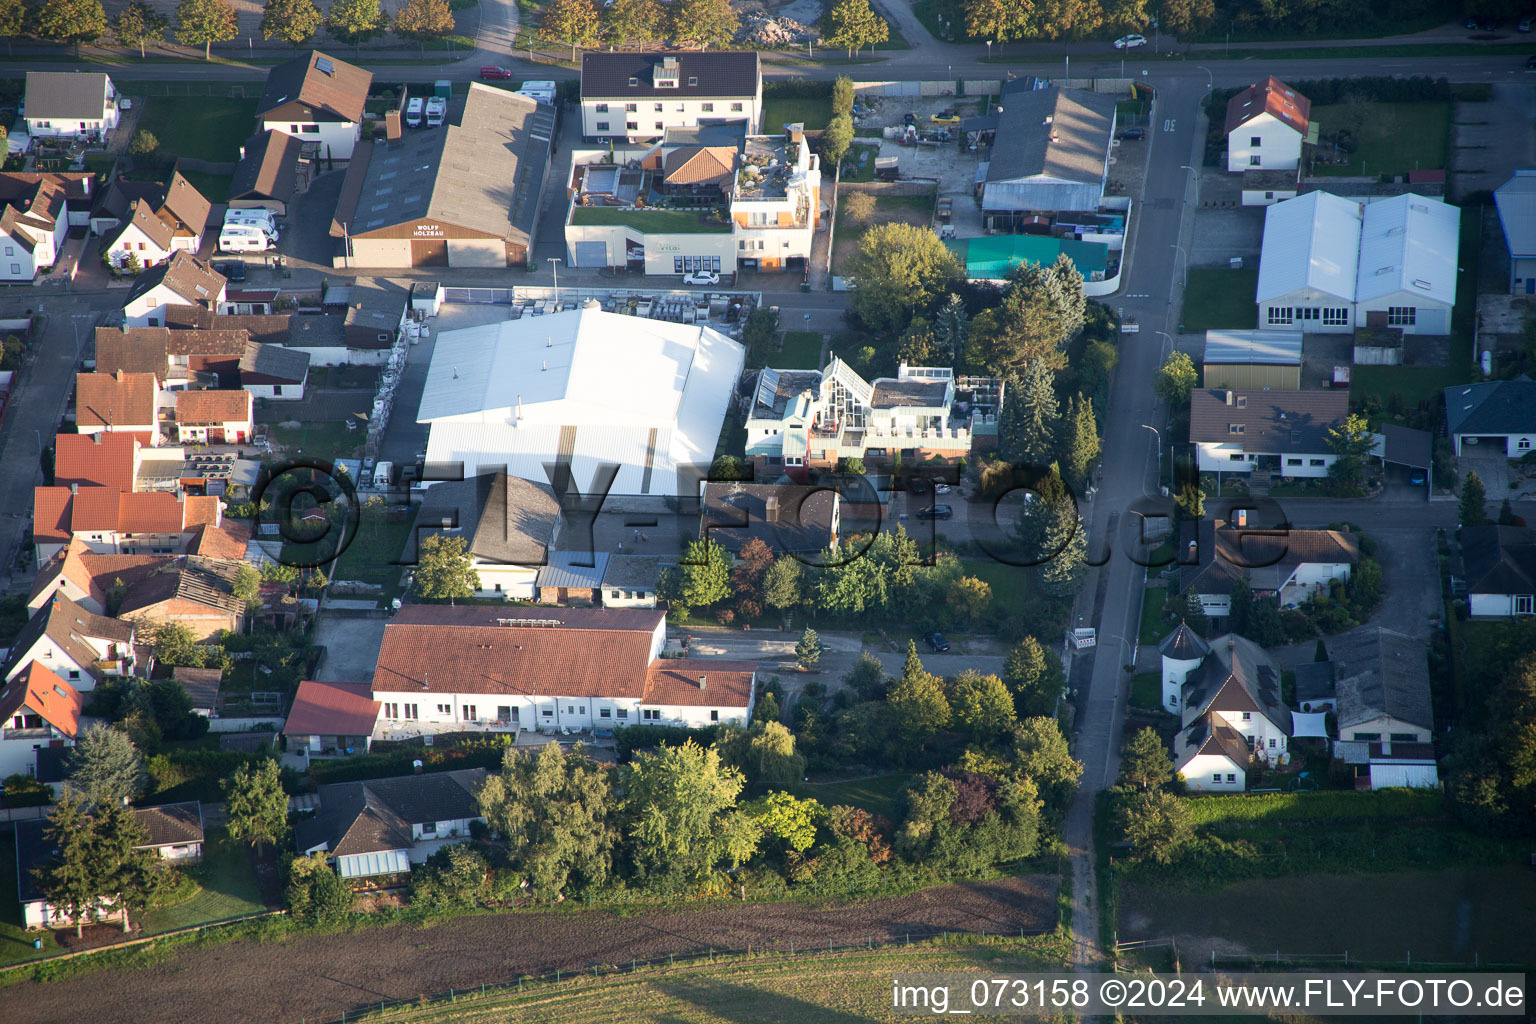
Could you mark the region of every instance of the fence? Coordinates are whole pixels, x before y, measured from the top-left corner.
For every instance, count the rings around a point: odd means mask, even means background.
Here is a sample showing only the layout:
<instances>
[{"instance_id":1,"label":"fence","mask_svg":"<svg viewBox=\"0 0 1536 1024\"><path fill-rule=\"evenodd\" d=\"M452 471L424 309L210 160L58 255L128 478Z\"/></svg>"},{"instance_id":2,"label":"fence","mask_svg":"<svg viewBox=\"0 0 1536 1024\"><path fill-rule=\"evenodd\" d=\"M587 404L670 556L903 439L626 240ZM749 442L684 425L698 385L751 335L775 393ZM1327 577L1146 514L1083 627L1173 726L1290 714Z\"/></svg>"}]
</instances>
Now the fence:
<instances>
[{"instance_id":1,"label":"fence","mask_svg":"<svg viewBox=\"0 0 1536 1024\"><path fill-rule=\"evenodd\" d=\"M1209 963L1213 969L1224 967L1255 969L1266 966L1285 965L1296 967L1334 965L1382 970L1424 968L1464 970L1525 970L1528 965L1496 962L1483 962L1475 951L1473 961L1440 962L1423 960L1413 961L1411 950L1406 950L1402 961L1352 957L1347 950L1341 953L1285 953L1278 950L1271 954L1246 955L1220 954L1212 950Z\"/></svg>"},{"instance_id":2,"label":"fence","mask_svg":"<svg viewBox=\"0 0 1536 1024\"><path fill-rule=\"evenodd\" d=\"M11 971L35 967L41 964L67 960L99 953L112 952L147 944L173 937L205 931L211 928L221 927L269 917L286 915L288 910L273 910L222 919L102 946L36 958L0 966L0 977Z\"/></svg>"}]
</instances>

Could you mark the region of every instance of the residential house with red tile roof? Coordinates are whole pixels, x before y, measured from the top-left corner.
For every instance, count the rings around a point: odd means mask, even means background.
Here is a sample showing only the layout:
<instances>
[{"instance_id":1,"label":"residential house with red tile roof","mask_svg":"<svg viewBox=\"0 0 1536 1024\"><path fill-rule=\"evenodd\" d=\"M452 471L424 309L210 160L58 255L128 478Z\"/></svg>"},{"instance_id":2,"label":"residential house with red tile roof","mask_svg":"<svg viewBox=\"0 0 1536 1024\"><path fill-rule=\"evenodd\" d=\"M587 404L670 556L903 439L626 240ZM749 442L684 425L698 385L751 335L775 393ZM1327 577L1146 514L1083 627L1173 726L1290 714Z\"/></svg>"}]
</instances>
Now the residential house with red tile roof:
<instances>
[{"instance_id":1,"label":"residential house with red tile roof","mask_svg":"<svg viewBox=\"0 0 1536 1024\"><path fill-rule=\"evenodd\" d=\"M253 433L254 405L252 392L242 390L183 390L175 392L174 399L177 439L180 444L242 444L249 440Z\"/></svg>"},{"instance_id":2,"label":"residential house with red tile roof","mask_svg":"<svg viewBox=\"0 0 1536 1024\"><path fill-rule=\"evenodd\" d=\"M56 486L109 487L118 490L132 490L145 446L140 437L124 432L101 432L93 434L60 434L55 436L55 459L54 478Z\"/></svg>"},{"instance_id":3,"label":"residential house with red tile roof","mask_svg":"<svg viewBox=\"0 0 1536 1024\"><path fill-rule=\"evenodd\" d=\"M0 664L0 678L9 683L34 662L44 666L78 690L91 690L104 677L130 674L136 661L133 647L135 632L133 624L93 613L61 594L54 594L47 604L34 613L13 641L9 652Z\"/></svg>"},{"instance_id":4,"label":"residential house with red tile roof","mask_svg":"<svg viewBox=\"0 0 1536 1024\"><path fill-rule=\"evenodd\" d=\"M92 551L107 554L184 554L193 533L206 524L222 525L222 500L214 495L180 495L167 491L140 492L124 491L110 487L73 485L35 488L34 500L34 543L39 563L47 562L73 538L83 541Z\"/></svg>"},{"instance_id":5,"label":"residential house with red tile roof","mask_svg":"<svg viewBox=\"0 0 1536 1024\"><path fill-rule=\"evenodd\" d=\"M143 573L125 589L116 614L122 620L139 624L175 622L187 627L200 643L224 631L242 631L246 620L246 604L235 595L238 572L245 563L192 555L180 555L168 559L148 573Z\"/></svg>"},{"instance_id":6,"label":"residential house with red tile roof","mask_svg":"<svg viewBox=\"0 0 1536 1024\"><path fill-rule=\"evenodd\" d=\"M87 224L95 178L94 174L0 172L0 281L30 282L41 272L55 265L73 223Z\"/></svg>"},{"instance_id":7,"label":"residential house with red tile roof","mask_svg":"<svg viewBox=\"0 0 1536 1024\"><path fill-rule=\"evenodd\" d=\"M72 538L67 544L39 569L27 605L29 611L35 612L45 606L55 593L60 594L96 615L110 615L121 600L123 590L168 561L168 556L101 554L91 551L84 541Z\"/></svg>"},{"instance_id":8,"label":"residential house with red tile roof","mask_svg":"<svg viewBox=\"0 0 1536 1024\"><path fill-rule=\"evenodd\" d=\"M184 251L195 255L201 247L212 204L177 171L173 171L168 182L156 185L153 191L136 196L129 201L114 234L103 242L102 249L116 267L129 266L130 256L134 257L141 269L157 265L169 259L175 251ZM93 216L93 224L101 219Z\"/></svg>"},{"instance_id":9,"label":"residential house with red tile roof","mask_svg":"<svg viewBox=\"0 0 1536 1024\"><path fill-rule=\"evenodd\" d=\"M386 627L372 683L372 698L383 703L376 737L399 738L443 731L485 730L534 731L556 734L586 730L607 730L637 723L690 726L749 720L754 697L755 664L743 662L660 659L665 639L665 613L657 610L532 607L451 607L412 605L401 610Z\"/></svg>"},{"instance_id":10,"label":"residential house with red tile roof","mask_svg":"<svg viewBox=\"0 0 1536 1024\"><path fill-rule=\"evenodd\" d=\"M1271 76L1234 95L1227 106L1224 130L1228 142L1227 169L1233 173L1269 170L1296 170L1300 164L1302 145L1309 131L1310 100L1277 78Z\"/></svg>"},{"instance_id":11,"label":"residential house with red tile roof","mask_svg":"<svg viewBox=\"0 0 1536 1024\"><path fill-rule=\"evenodd\" d=\"M226 295L227 280L208 263L184 251L177 251L167 260L148 269L138 276L124 303L125 326L166 326L165 307L169 305L193 305L217 312Z\"/></svg>"},{"instance_id":12,"label":"residential house with red tile roof","mask_svg":"<svg viewBox=\"0 0 1536 1024\"><path fill-rule=\"evenodd\" d=\"M0 778L18 774L36 776L37 750L72 745L78 731L83 703L80 692L44 664L34 661L26 664L0 689Z\"/></svg>"},{"instance_id":13,"label":"residential house with red tile roof","mask_svg":"<svg viewBox=\"0 0 1536 1024\"><path fill-rule=\"evenodd\" d=\"M120 371L113 373L77 373L76 379L75 405L77 430L80 435L94 435L106 432L134 434L150 438L145 444L153 445L158 438L159 381L154 373L130 373Z\"/></svg>"},{"instance_id":14,"label":"residential house with red tile roof","mask_svg":"<svg viewBox=\"0 0 1536 1024\"><path fill-rule=\"evenodd\" d=\"M367 682L301 681L283 729L284 735L289 738L290 750L296 746L311 753L367 753L381 709L381 702L373 699Z\"/></svg>"}]
</instances>

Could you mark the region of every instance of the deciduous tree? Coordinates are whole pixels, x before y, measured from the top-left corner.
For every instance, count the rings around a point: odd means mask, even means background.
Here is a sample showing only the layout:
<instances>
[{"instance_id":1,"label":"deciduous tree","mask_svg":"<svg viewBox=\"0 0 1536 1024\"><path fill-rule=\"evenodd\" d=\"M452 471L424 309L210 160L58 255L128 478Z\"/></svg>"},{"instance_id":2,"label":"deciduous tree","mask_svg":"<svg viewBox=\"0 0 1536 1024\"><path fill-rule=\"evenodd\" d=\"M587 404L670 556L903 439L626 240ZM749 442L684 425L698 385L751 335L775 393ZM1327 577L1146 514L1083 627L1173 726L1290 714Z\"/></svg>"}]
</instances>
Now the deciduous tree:
<instances>
[{"instance_id":1,"label":"deciduous tree","mask_svg":"<svg viewBox=\"0 0 1536 1024\"><path fill-rule=\"evenodd\" d=\"M876 206L875 196L866 192L849 192L844 200L844 216L855 224L868 224L874 217Z\"/></svg>"},{"instance_id":2,"label":"deciduous tree","mask_svg":"<svg viewBox=\"0 0 1536 1024\"><path fill-rule=\"evenodd\" d=\"M851 78L845 75L839 75L833 81L831 93L831 109L833 114L852 114L855 103L855 89Z\"/></svg>"},{"instance_id":3,"label":"deciduous tree","mask_svg":"<svg viewBox=\"0 0 1536 1024\"><path fill-rule=\"evenodd\" d=\"M276 38L295 46L302 45L311 39L323 23L323 18L313 0L266 0L260 27L264 39Z\"/></svg>"},{"instance_id":4,"label":"deciduous tree","mask_svg":"<svg viewBox=\"0 0 1536 1024\"><path fill-rule=\"evenodd\" d=\"M289 865L289 880L285 890L285 901L292 917L308 923L339 921L351 912L354 900L353 890L327 862L327 851L318 851L311 855L294 858Z\"/></svg>"},{"instance_id":5,"label":"deciduous tree","mask_svg":"<svg viewBox=\"0 0 1536 1024\"><path fill-rule=\"evenodd\" d=\"M500 772L487 778L477 797L488 826L503 837L512 867L526 874L536 893L551 897L571 886L601 885L610 878L617 835L610 770L594 762L580 746L567 755L552 741L532 757L509 748L504 757Z\"/></svg>"},{"instance_id":6,"label":"deciduous tree","mask_svg":"<svg viewBox=\"0 0 1536 1024\"><path fill-rule=\"evenodd\" d=\"M796 753L796 739L794 734L776 719L764 721L748 738L745 768L754 782L783 784L800 781L804 777L805 757ZM773 695L769 693L764 695L764 702L772 699Z\"/></svg>"},{"instance_id":7,"label":"deciduous tree","mask_svg":"<svg viewBox=\"0 0 1536 1024\"><path fill-rule=\"evenodd\" d=\"M947 294L950 285L959 275L959 267L954 256L931 230L899 222L870 227L863 235L856 250L847 261L848 276L858 285L853 294L853 310L858 317L870 330L900 332L914 315L925 311Z\"/></svg>"},{"instance_id":8,"label":"deciduous tree","mask_svg":"<svg viewBox=\"0 0 1536 1024\"><path fill-rule=\"evenodd\" d=\"M801 563L792 557L777 558L765 573L762 587L763 599L768 605L782 611L795 607L801 602L803 595L802 577L804 572Z\"/></svg>"},{"instance_id":9,"label":"deciduous tree","mask_svg":"<svg viewBox=\"0 0 1536 1024\"><path fill-rule=\"evenodd\" d=\"M1154 381L1154 391L1172 406L1180 406L1188 403L1191 393L1198 381L1198 373L1188 353L1175 350L1169 354L1160 368Z\"/></svg>"},{"instance_id":10,"label":"deciduous tree","mask_svg":"<svg viewBox=\"0 0 1536 1024\"><path fill-rule=\"evenodd\" d=\"M718 48L729 46L735 37L740 23L739 17L728 0L678 0L671 7L671 37L675 42L694 45L706 50L712 46Z\"/></svg>"},{"instance_id":11,"label":"deciduous tree","mask_svg":"<svg viewBox=\"0 0 1536 1024\"><path fill-rule=\"evenodd\" d=\"M333 0L327 11L326 23L328 31L337 38L355 46L381 33L387 28L388 20L381 8L378 0Z\"/></svg>"},{"instance_id":12,"label":"deciduous tree","mask_svg":"<svg viewBox=\"0 0 1536 1024\"><path fill-rule=\"evenodd\" d=\"M1013 693L1018 714L1027 717L1052 714L1066 679L1059 658L1044 648L1034 636L1027 636L1011 650L1005 662L1003 679Z\"/></svg>"},{"instance_id":13,"label":"deciduous tree","mask_svg":"<svg viewBox=\"0 0 1536 1024\"><path fill-rule=\"evenodd\" d=\"M638 754L624 771L622 817L628 855L639 879L662 889L696 885L707 880L721 863L734 868L753 856L762 830L736 807L736 801L744 784L740 772L722 763L717 749L703 749L690 740L681 746Z\"/></svg>"},{"instance_id":14,"label":"deciduous tree","mask_svg":"<svg viewBox=\"0 0 1536 1024\"><path fill-rule=\"evenodd\" d=\"M605 35L614 45L643 45L658 38L666 19L664 6L656 0L617 0L604 11Z\"/></svg>"},{"instance_id":15,"label":"deciduous tree","mask_svg":"<svg viewBox=\"0 0 1536 1024\"><path fill-rule=\"evenodd\" d=\"M451 34L456 26L449 0L407 0L406 4L396 13L393 23L395 33L405 38L420 40L441 39Z\"/></svg>"},{"instance_id":16,"label":"deciduous tree","mask_svg":"<svg viewBox=\"0 0 1536 1024\"><path fill-rule=\"evenodd\" d=\"M745 805L741 808L760 828L764 840L777 842L784 849L801 852L807 849L815 842L818 826L826 818L826 811L815 799L800 799L779 789Z\"/></svg>"},{"instance_id":17,"label":"deciduous tree","mask_svg":"<svg viewBox=\"0 0 1536 1024\"><path fill-rule=\"evenodd\" d=\"M820 150L829 165L835 166L847 152L851 145L853 137L853 126L851 117L846 114L839 114L832 117L820 136Z\"/></svg>"},{"instance_id":18,"label":"deciduous tree","mask_svg":"<svg viewBox=\"0 0 1536 1024\"><path fill-rule=\"evenodd\" d=\"M685 555L679 564L680 594L683 603L694 609L710 607L730 596L730 557L719 543L710 538L691 542Z\"/></svg>"},{"instance_id":19,"label":"deciduous tree","mask_svg":"<svg viewBox=\"0 0 1536 1024\"><path fill-rule=\"evenodd\" d=\"M1044 715L1024 719L1013 731L1013 756L1021 772L1033 782L1048 805L1059 813L1063 813L1075 792L1083 771L1083 765L1071 756L1069 745L1056 719Z\"/></svg>"},{"instance_id":20,"label":"deciduous tree","mask_svg":"<svg viewBox=\"0 0 1536 1024\"><path fill-rule=\"evenodd\" d=\"M176 13L176 25L174 36L178 43L188 46L203 45L205 49L205 61L211 57L211 42L224 42L235 38L238 32L238 19L234 8L224 0L180 0ZM343 4L351 0L337 0Z\"/></svg>"},{"instance_id":21,"label":"deciduous tree","mask_svg":"<svg viewBox=\"0 0 1536 1024\"><path fill-rule=\"evenodd\" d=\"M1033 27L1033 5L1026 0L966 0L962 5L966 33L972 38L990 40L1000 44L1029 34Z\"/></svg>"},{"instance_id":22,"label":"deciduous tree","mask_svg":"<svg viewBox=\"0 0 1536 1024\"><path fill-rule=\"evenodd\" d=\"M133 0L120 12L113 25L113 34L120 45L139 48L143 60L145 56L146 44L161 42L170 23L168 18L142 0ZM4 10L6 0L0 0L0 11ZM6 34L0 24L0 35Z\"/></svg>"},{"instance_id":23,"label":"deciduous tree","mask_svg":"<svg viewBox=\"0 0 1536 1024\"><path fill-rule=\"evenodd\" d=\"M6 39L8 47L8 55L13 55L13 41L26 33L29 11L27 0L0 0L0 36Z\"/></svg>"},{"instance_id":24,"label":"deciduous tree","mask_svg":"<svg viewBox=\"0 0 1536 1024\"><path fill-rule=\"evenodd\" d=\"M77 58L81 43L93 43L108 32L108 20L100 0L44 0L35 15L37 35L46 40L72 44Z\"/></svg>"},{"instance_id":25,"label":"deciduous tree","mask_svg":"<svg viewBox=\"0 0 1536 1024\"><path fill-rule=\"evenodd\" d=\"M471 908L479 905L489 888L490 867L484 855L467 843L457 843L438 850L430 856L424 868L411 873L411 898L413 904L436 908Z\"/></svg>"},{"instance_id":26,"label":"deciduous tree","mask_svg":"<svg viewBox=\"0 0 1536 1024\"><path fill-rule=\"evenodd\" d=\"M967 730L978 740L988 741L1005 732L1016 721L1013 698L1001 679L995 675L984 675L974 669L965 669L955 678L950 688L948 700L955 722Z\"/></svg>"},{"instance_id":27,"label":"deciduous tree","mask_svg":"<svg viewBox=\"0 0 1536 1024\"><path fill-rule=\"evenodd\" d=\"M1204 30L1214 21L1216 14L1214 0L1163 0L1157 11L1163 29L1180 37L1181 41L1186 41L1185 37Z\"/></svg>"},{"instance_id":28,"label":"deciduous tree","mask_svg":"<svg viewBox=\"0 0 1536 1024\"><path fill-rule=\"evenodd\" d=\"M892 710L897 730L903 739L919 748L936 733L948 727L951 719L951 711L940 679L926 670L917 654L915 642L909 641L907 656L901 677L890 688L888 701Z\"/></svg>"},{"instance_id":29,"label":"deciduous tree","mask_svg":"<svg viewBox=\"0 0 1536 1024\"><path fill-rule=\"evenodd\" d=\"M473 566L473 558L464 537L441 534L430 534L419 541L418 548L418 564L415 570L413 587L417 595L428 600L454 600L472 597L480 588L479 576Z\"/></svg>"},{"instance_id":30,"label":"deciduous tree","mask_svg":"<svg viewBox=\"0 0 1536 1024\"><path fill-rule=\"evenodd\" d=\"M889 24L871 8L868 0L836 0L827 14L827 25L830 30L823 40L823 44L845 49L850 56L864 47L888 41L889 37Z\"/></svg>"}]
</instances>

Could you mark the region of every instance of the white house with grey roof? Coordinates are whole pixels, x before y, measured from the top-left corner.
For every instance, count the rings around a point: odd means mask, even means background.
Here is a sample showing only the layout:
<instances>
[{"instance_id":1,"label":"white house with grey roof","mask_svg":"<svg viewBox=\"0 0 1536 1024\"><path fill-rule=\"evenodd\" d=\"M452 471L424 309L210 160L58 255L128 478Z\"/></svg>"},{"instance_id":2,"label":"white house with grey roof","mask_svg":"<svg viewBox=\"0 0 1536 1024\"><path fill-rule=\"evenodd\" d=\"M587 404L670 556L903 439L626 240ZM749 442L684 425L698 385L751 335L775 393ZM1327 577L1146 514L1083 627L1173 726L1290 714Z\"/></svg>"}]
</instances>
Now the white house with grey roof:
<instances>
[{"instance_id":1,"label":"white house with grey roof","mask_svg":"<svg viewBox=\"0 0 1536 1024\"><path fill-rule=\"evenodd\" d=\"M1508 458L1521 458L1536 447L1536 382L1524 374L1512 380L1500 380L1455 386L1444 389L1447 431L1453 442L1455 452L1459 457L1466 446L1477 446L1477 452L1501 450Z\"/></svg>"},{"instance_id":2,"label":"white house with grey roof","mask_svg":"<svg viewBox=\"0 0 1536 1024\"><path fill-rule=\"evenodd\" d=\"M24 121L29 135L35 137L77 136L102 133L115 129L119 122L119 96L109 76L104 73L84 72L28 72L26 76L25 112Z\"/></svg>"},{"instance_id":3,"label":"white house with grey roof","mask_svg":"<svg viewBox=\"0 0 1536 1024\"><path fill-rule=\"evenodd\" d=\"M430 427L426 462L432 466L461 467L465 477L501 470L524 480L553 485L558 495L602 493L632 497L648 507L664 498L694 495L709 466L744 363L744 347L709 327L668 322L585 308L540 317L494 323L443 333L437 338L416 419Z\"/></svg>"},{"instance_id":4,"label":"white house with grey roof","mask_svg":"<svg viewBox=\"0 0 1536 1024\"><path fill-rule=\"evenodd\" d=\"M1360 742L1431 743L1434 728L1426 642L1382 627L1366 627L1325 639L1325 646L1335 669L1336 708L1339 740Z\"/></svg>"},{"instance_id":5,"label":"white house with grey roof","mask_svg":"<svg viewBox=\"0 0 1536 1024\"><path fill-rule=\"evenodd\" d=\"M1102 205L1116 118L1116 96L1080 90L1053 87L1041 90L1021 90L1003 93L995 137L981 187L981 205L987 227L1007 231L1033 212L1093 212Z\"/></svg>"},{"instance_id":6,"label":"white house with grey roof","mask_svg":"<svg viewBox=\"0 0 1536 1024\"><path fill-rule=\"evenodd\" d=\"M555 120L555 109L522 95L473 82L456 116L440 129L405 132L357 149L349 166L329 233L342 243L338 266L393 268L437 266L470 267L508 267L528 264L550 162Z\"/></svg>"},{"instance_id":7,"label":"white house with grey roof","mask_svg":"<svg viewBox=\"0 0 1536 1024\"><path fill-rule=\"evenodd\" d=\"M549 564L560 529L560 509L552 486L502 473L484 473L457 481L439 482L427 489L412 537L407 540L401 559L405 564L416 564L417 544L431 534L465 539L478 579L477 597L510 600L533 600L539 595L539 573Z\"/></svg>"},{"instance_id":8,"label":"white house with grey roof","mask_svg":"<svg viewBox=\"0 0 1536 1024\"><path fill-rule=\"evenodd\" d=\"M1460 210L1433 197L1406 194L1374 201L1359 202L1323 192L1313 192L1267 207L1256 296L1260 328L1311 333L1351 333L1358 328L1394 328L1406 334L1448 334L1455 299Z\"/></svg>"},{"instance_id":9,"label":"white house with grey roof","mask_svg":"<svg viewBox=\"0 0 1536 1024\"><path fill-rule=\"evenodd\" d=\"M1509 287L1511 294L1524 295L1536 295L1536 168L1515 169L1513 176L1494 192L1494 201L1498 212L1510 262Z\"/></svg>"},{"instance_id":10,"label":"white house with grey roof","mask_svg":"<svg viewBox=\"0 0 1536 1024\"><path fill-rule=\"evenodd\" d=\"M1349 414L1349 394L1343 390L1244 390L1204 387L1191 393L1189 440L1195 447L1200 472L1245 473L1261 470L1288 477L1324 477L1337 457L1328 444L1330 430L1342 426Z\"/></svg>"},{"instance_id":11,"label":"white house with grey roof","mask_svg":"<svg viewBox=\"0 0 1536 1024\"><path fill-rule=\"evenodd\" d=\"M1199 654L1199 647L1176 632L1164 641L1179 658L1164 659L1163 688L1177 690L1170 709L1181 716L1182 727L1174 740L1175 769L1184 775L1191 792L1243 792L1246 788L1246 775L1254 758L1274 767L1286 760L1292 728L1291 710L1282 702L1280 668L1258 644L1232 633L1212 639L1194 667L1182 667Z\"/></svg>"},{"instance_id":12,"label":"white house with grey roof","mask_svg":"<svg viewBox=\"0 0 1536 1024\"><path fill-rule=\"evenodd\" d=\"M762 79L759 53L719 51L660 53L594 50L583 53L581 75L582 134L587 139L639 141L660 138L668 128L690 128L713 121L745 121L749 135L762 130Z\"/></svg>"}]
</instances>

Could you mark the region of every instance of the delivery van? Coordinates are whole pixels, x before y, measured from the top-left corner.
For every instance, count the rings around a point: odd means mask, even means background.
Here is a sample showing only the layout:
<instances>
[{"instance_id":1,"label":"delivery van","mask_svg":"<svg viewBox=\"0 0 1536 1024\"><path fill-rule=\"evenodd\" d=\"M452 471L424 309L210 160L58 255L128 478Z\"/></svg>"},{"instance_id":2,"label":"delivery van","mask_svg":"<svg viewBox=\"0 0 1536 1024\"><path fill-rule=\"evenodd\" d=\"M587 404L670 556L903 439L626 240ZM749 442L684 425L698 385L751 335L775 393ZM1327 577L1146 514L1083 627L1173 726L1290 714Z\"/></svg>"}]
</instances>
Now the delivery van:
<instances>
[{"instance_id":1,"label":"delivery van","mask_svg":"<svg viewBox=\"0 0 1536 1024\"><path fill-rule=\"evenodd\" d=\"M405 124L412 129L422 127L425 104L424 98L414 97L408 100L405 115Z\"/></svg>"}]
</instances>

